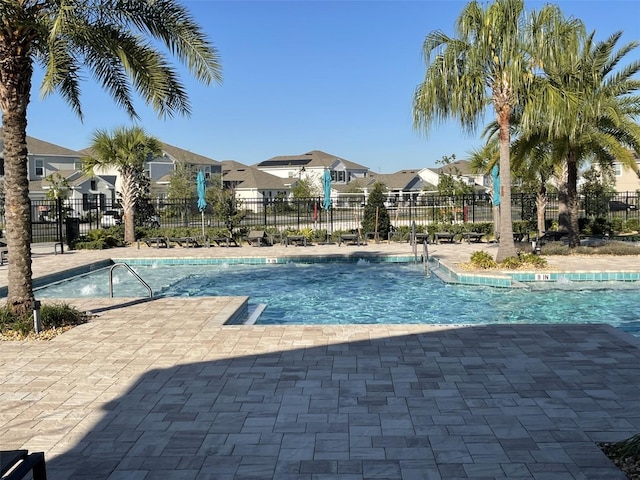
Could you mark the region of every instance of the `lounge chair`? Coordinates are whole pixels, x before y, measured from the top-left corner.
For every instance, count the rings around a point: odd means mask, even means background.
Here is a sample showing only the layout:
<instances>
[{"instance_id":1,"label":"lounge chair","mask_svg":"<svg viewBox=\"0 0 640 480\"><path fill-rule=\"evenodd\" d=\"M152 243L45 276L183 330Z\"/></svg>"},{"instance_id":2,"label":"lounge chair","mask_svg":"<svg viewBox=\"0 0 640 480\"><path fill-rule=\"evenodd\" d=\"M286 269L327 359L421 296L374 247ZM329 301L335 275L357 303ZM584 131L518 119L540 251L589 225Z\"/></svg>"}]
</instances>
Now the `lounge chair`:
<instances>
[{"instance_id":1,"label":"lounge chair","mask_svg":"<svg viewBox=\"0 0 640 480\"><path fill-rule=\"evenodd\" d=\"M352 245L360 245L360 238L358 234L340 234L338 243L339 247L342 243L348 244L346 243L349 243Z\"/></svg>"},{"instance_id":2,"label":"lounge chair","mask_svg":"<svg viewBox=\"0 0 640 480\"><path fill-rule=\"evenodd\" d=\"M306 247L307 245L307 241L306 236L302 235L287 235L285 238L285 246L288 246L290 244L298 246L302 245L302 246Z\"/></svg>"},{"instance_id":3,"label":"lounge chair","mask_svg":"<svg viewBox=\"0 0 640 480\"><path fill-rule=\"evenodd\" d=\"M429 233L417 232L415 235L415 240L416 244L423 244L424 242L429 243L431 242L430 234Z\"/></svg>"},{"instance_id":4,"label":"lounge chair","mask_svg":"<svg viewBox=\"0 0 640 480\"><path fill-rule=\"evenodd\" d=\"M152 237L142 238L141 241L145 243L149 247L153 247L158 248L162 246L163 247L168 248L169 244L166 238L164 237L159 236L157 237Z\"/></svg>"},{"instance_id":5,"label":"lounge chair","mask_svg":"<svg viewBox=\"0 0 640 480\"><path fill-rule=\"evenodd\" d=\"M483 233L475 232L466 232L462 235L467 241L467 243L472 243L472 242L476 243L480 243L484 235Z\"/></svg>"},{"instance_id":6,"label":"lounge chair","mask_svg":"<svg viewBox=\"0 0 640 480\"><path fill-rule=\"evenodd\" d=\"M181 247L192 248L199 247L200 245L195 237L186 236L188 237L169 237L167 240L170 242L177 243Z\"/></svg>"},{"instance_id":7,"label":"lounge chair","mask_svg":"<svg viewBox=\"0 0 640 480\"><path fill-rule=\"evenodd\" d=\"M0 238L0 265L4 265L6 260L7 264L8 262L8 249L7 245L6 240L5 238Z\"/></svg>"},{"instance_id":8,"label":"lounge chair","mask_svg":"<svg viewBox=\"0 0 640 480\"><path fill-rule=\"evenodd\" d=\"M441 243L442 241L446 241L450 243L455 243L455 234L448 232L436 232L434 238L435 243Z\"/></svg>"},{"instance_id":9,"label":"lounge chair","mask_svg":"<svg viewBox=\"0 0 640 480\"><path fill-rule=\"evenodd\" d=\"M268 246L272 244L270 242L266 232L261 230L254 230L249 232L250 233L243 238L251 245L254 246Z\"/></svg>"},{"instance_id":10,"label":"lounge chair","mask_svg":"<svg viewBox=\"0 0 640 480\"><path fill-rule=\"evenodd\" d=\"M8 451L0 451L0 477L8 479L20 479L24 478L28 475L35 480L45 480L47 476L46 471L44 452L37 452L29 454L27 450L10 450Z\"/></svg>"},{"instance_id":11,"label":"lounge chair","mask_svg":"<svg viewBox=\"0 0 640 480\"><path fill-rule=\"evenodd\" d=\"M233 246L238 247L240 246L233 237L215 237L210 239L210 242L212 242L221 247L229 247Z\"/></svg>"}]
</instances>

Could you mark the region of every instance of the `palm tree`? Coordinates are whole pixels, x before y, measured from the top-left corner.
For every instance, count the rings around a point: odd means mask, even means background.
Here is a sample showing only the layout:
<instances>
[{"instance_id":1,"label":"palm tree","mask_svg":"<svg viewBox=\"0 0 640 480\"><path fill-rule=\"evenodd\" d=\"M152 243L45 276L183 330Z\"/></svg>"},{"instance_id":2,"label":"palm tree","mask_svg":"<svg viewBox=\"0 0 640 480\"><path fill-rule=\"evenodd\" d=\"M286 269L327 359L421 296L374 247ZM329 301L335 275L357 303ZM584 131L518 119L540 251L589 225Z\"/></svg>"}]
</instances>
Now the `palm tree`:
<instances>
[{"instance_id":1,"label":"palm tree","mask_svg":"<svg viewBox=\"0 0 640 480\"><path fill-rule=\"evenodd\" d=\"M116 104L124 108L133 119L137 117L132 98L133 89L163 117L190 113L187 92L160 46L182 61L196 78L206 84L221 81L221 69L216 51L190 13L175 0L131 0L127 1L97 0L1 0L0 5L0 107L2 113L6 191L6 237L13 258L8 267L8 306L18 313L30 310L33 299L30 240L30 212L28 192L26 126L34 64L45 70L40 92L45 96L58 91L78 115L82 117L79 85L83 67L93 75L113 97Z\"/></svg>"},{"instance_id":2,"label":"palm tree","mask_svg":"<svg viewBox=\"0 0 640 480\"><path fill-rule=\"evenodd\" d=\"M142 128L137 126L129 128L123 127L115 129L112 134L104 130L98 130L93 133L90 148L91 154L83 159L83 166L85 170L95 171L114 167L119 173L121 185L121 195L125 229L124 234L125 243L132 244L135 240L135 229L134 214L139 186L137 180L143 174L145 161L152 158L162 155L162 143L157 139L147 135Z\"/></svg>"},{"instance_id":3,"label":"palm tree","mask_svg":"<svg viewBox=\"0 0 640 480\"><path fill-rule=\"evenodd\" d=\"M617 68L623 57L639 45L633 41L616 51L616 45L622 35L620 31L601 42L594 42L594 33L582 36L561 54L544 60L544 76L534 90L537 100L529 102L523 112L520 141L528 145L530 149L545 143L562 175L559 184L559 227L569 233L569 246L575 247L580 245L578 224L579 208L577 184L579 165L589 159L607 166L617 162L637 171L634 153L640 156L640 125L634 120L640 116L640 95L635 94L640 88L640 80L632 78L640 71L640 61L635 61L623 68Z\"/></svg>"},{"instance_id":4,"label":"palm tree","mask_svg":"<svg viewBox=\"0 0 640 480\"><path fill-rule=\"evenodd\" d=\"M539 14L525 15L524 0L497 0L483 9L478 1L472 0L463 10L455 23L456 37L450 37L439 31L430 32L424 41L423 50L427 65L424 81L416 89L413 103L414 127L426 130L436 121L442 121L449 118L457 118L466 131L475 131L489 104L493 105L499 127L499 162L501 193L500 220L500 242L496 260L501 261L516 254L511 213L510 119L514 110L524 98L533 80L538 57L537 50L544 48L557 48L558 44L552 36L562 33L560 29L543 28L560 24L561 14L557 7L549 5L542 8Z\"/></svg>"}]
</instances>

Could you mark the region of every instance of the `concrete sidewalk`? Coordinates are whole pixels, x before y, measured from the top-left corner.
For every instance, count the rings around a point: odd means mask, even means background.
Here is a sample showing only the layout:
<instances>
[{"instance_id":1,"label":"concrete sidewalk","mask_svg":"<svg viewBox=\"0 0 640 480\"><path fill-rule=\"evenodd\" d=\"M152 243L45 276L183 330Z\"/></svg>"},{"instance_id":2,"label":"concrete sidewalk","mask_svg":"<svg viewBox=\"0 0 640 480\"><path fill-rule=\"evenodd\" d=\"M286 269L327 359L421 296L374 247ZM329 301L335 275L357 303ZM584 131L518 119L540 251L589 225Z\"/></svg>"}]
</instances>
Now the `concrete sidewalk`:
<instances>
[{"instance_id":1,"label":"concrete sidewalk","mask_svg":"<svg viewBox=\"0 0 640 480\"><path fill-rule=\"evenodd\" d=\"M49 342L5 342L0 345L0 448L45 450L49 479L374 479L625 479L594 443L626 438L640 431L640 351L634 338L605 325L440 327L419 325L297 326L223 326L224 321L242 305L243 298L212 297L142 301L123 299L77 299L68 301L98 316ZM367 246L261 247L194 249L131 248L97 252L34 253L34 276L109 257L265 256L385 253L412 254L408 244L371 244ZM455 269L455 263L468 260L471 252L492 245L430 245L430 252ZM640 268L638 257L622 259L589 259L588 268L623 269ZM554 267L570 271L585 267L585 260L567 257ZM0 270L0 284L6 281L6 266Z\"/></svg>"}]
</instances>

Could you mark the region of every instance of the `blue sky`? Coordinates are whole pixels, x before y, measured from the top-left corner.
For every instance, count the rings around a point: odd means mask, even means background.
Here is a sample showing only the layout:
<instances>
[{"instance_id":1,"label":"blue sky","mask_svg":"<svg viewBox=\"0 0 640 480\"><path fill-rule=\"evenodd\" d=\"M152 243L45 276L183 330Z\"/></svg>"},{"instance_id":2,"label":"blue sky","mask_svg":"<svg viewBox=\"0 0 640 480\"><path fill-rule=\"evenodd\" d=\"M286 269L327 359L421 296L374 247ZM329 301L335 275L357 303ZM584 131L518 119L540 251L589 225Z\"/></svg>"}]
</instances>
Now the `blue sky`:
<instances>
[{"instance_id":1,"label":"blue sky","mask_svg":"<svg viewBox=\"0 0 640 480\"><path fill-rule=\"evenodd\" d=\"M369 167L372 171L389 173L404 169L432 167L446 154L462 159L474 148L481 146L480 131L473 135L464 134L456 122L433 126L427 136L413 129L411 106L414 89L422 80L425 68L421 54L422 41L429 32L436 30L452 33L455 20L466 2L454 0L373 1L239 1L184 0L218 49L222 60L224 82L221 86L203 87L184 73L182 78L188 89L192 106L192 117L160 120L151 109L139 103L140 124L151 134L165 142L217 160L234 160L251 165L277 155L292 155L318 149ZM94 129L108 129L133 123L88 76L82 86L82 103L85 117L82 123L57 94L41 100L38 91L41 78L36 72L32 98L28 113L28 135L76 150L87 147ZM620 44L640 39L640 0L572 0L555 2L565 14L579 18L602 39L619 30L625 31ZM542 1L527 1L527 9L540 8ZM639 47L626 60L640 60Z\"/></svg>"}]
</instances>

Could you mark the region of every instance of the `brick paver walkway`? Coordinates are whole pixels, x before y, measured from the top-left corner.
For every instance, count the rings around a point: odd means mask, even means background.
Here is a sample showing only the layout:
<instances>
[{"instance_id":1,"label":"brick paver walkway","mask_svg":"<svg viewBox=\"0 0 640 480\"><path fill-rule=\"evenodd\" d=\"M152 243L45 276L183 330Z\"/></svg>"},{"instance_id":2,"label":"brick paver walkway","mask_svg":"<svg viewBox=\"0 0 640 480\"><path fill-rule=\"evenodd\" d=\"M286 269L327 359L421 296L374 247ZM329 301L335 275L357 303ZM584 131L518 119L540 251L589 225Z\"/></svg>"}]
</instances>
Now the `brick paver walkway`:
<instances>
[{"instance_id":1,"label":"brick paver walkway","mask_svg":"<svg viewBox=\"0 0 640 480\"><path fill-rule=\"evenodd\" d=\"M529 326L438 327L413 325L329 326L225 326L221 325L244 301L237 298L128 300L124 299L74 300L75 304L96 314L96 319L48 342L5 342L0 345L0 448L45 450L49 479L245 479L521 479L625 479L600 451L594 442L623 439L640 431L640 352L636 339L607 326ZM34 259L34 272L52 271L107 255L101 252L76 252L62 256L43 253ZM266 249L245 247L238 249L184 249L182 255L265 254ZM432 253L453 262L478 246L435 246ZM118 257L159 254L151 249L129 249L109 253ZM268 256L286 254L269 248ZM178 248L161 253L174 256Z\"/></svg>"}]
</instances>

